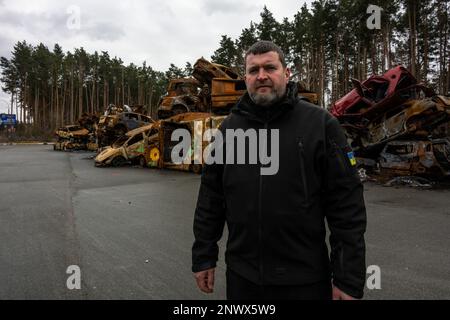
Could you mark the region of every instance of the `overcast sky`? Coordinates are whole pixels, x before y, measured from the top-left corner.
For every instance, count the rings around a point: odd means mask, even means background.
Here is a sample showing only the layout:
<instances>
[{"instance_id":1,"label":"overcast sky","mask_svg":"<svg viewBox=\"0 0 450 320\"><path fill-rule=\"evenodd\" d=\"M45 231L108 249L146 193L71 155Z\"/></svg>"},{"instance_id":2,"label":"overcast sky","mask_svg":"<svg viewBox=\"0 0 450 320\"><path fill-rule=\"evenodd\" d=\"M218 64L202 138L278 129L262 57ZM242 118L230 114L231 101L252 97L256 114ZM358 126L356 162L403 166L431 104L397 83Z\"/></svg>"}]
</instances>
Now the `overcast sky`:
<instances>
[{"instance_id":1,"label":"overcast sky","mask_svg":"<svg viewBox=\"0 0 450 320\"><path fill-rule=\"evenodd\" d=\"M84 0L61 1L45 0L32 1L18 0L0 0L0 56L10 57L10 53L15 43L24 40L33 45L43 42L51 51L55 43L61 44L64 51L71 51L75 48L84 47L87 52L108 51L110 55L120 57L127 64L132 63L140 65L145 61L155 69L162 71L167 70L171 62L183 68L187 60L192 63L202 56L208 59L218 47L221 36L225 34L235 39L239 36L242 29L249 26L250 21L259 22L262 9L265 4L279 22L286 16L292 21L294 15L306 1L308 5L312 1L296 0L254 0L246 2L239 0L170 0L141 0L104 1ZM0 96L0 112L7 112L8 96L2 92ZM77 10L80 14L78 20Z\"/></svg>"}]
</instances>

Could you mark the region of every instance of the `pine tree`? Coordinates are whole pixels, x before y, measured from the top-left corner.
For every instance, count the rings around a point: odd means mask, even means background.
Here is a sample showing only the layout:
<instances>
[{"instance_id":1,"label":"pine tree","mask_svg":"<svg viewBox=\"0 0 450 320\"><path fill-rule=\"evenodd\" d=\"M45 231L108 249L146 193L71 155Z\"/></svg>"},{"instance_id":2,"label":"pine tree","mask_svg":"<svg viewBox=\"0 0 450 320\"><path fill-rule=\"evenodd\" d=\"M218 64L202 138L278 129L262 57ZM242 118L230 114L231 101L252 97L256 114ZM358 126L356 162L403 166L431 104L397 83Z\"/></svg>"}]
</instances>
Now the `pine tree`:
<instances>
[{"instance_id":1,"label":"pine tree","mask_svg":"<svg viewBox=\"0 0 450 320\"><path fill-rule=\"evenodd\" d=\"M214 53L211 57L212 62L224 65L231 67L235 67L236 66L238 50L235 45L234 41L229 37L225 35L222 35L222 38L219 44L219 47Z\"/></svg>"},{"instance_id":2,"label":"pine tree","mask_svg":"<svg viewBox=\"0 0 450 320\"><path fill-rule=\"evenodd\" d=\"M260 15L261 17L261 21L257 26L257 31L258 39L261 40L276 41L277 36L277 32L279 29L279 24L273 16L273 15L268 9L265 5Z\"/></svg>"}]
</instances>

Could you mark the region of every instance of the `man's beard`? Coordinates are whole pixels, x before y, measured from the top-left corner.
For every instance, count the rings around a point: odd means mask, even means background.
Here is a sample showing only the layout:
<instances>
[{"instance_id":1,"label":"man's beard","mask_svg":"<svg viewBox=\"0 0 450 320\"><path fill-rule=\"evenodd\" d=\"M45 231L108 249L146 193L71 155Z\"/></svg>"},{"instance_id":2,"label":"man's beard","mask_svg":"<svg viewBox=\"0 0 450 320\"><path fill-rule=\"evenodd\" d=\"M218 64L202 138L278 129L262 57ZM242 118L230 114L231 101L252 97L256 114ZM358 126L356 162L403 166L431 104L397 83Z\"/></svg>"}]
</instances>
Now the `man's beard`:
<instances>
[{"instance_id":1,"label":"man's beard","mask_svg":"<svg viewBox=\"0 0 450 320\"><path fill-rule=\"evenodd\" d=\"M274 87L273 89L270 93L264 94L259 94L258 92L250 93L249 94L249 95L251 99L256 105L266 107L272 105L281 100L284 95L285 91L281 93L277 90Z\"/></svg>"}]
</instances>

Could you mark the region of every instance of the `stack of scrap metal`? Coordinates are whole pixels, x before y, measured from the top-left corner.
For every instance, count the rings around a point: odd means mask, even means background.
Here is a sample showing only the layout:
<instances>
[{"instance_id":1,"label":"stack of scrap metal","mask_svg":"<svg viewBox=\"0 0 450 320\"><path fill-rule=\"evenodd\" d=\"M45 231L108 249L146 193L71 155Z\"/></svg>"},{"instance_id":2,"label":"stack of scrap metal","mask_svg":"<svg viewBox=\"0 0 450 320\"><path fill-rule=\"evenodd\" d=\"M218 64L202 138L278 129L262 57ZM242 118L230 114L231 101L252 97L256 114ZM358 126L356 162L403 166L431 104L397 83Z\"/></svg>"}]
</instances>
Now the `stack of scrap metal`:
<instances>
[{"instance_id":1,"label":"stack of scrap metal","mask_svg":"<svg viewBox=\"0 0 450 320\"><path fill-rule=\"evenodd\" d=\"M96 136L99 147L103 147L111 145L115 141L127 133L127 132L140 127L148 125L154 122L152 118L144 114L138 112L138 111L143 112L146 106L141 106L131 107L127 105L117 106L110 104L103 115L100 118L97 124L96 131Z\"/></svg>"},{"instance_id":2,"label":"stack of scrap metal","mask_svg":"<svg viewBox=\"0 0 450 320\"><path fill-rule=\"evenodd\" d=\"M381 76L374 75L362 82L352 79L354 89L333 104L331 112L339 121L346 132L350 144L359 158L376 160L378 168L385 173L399 175L424 175L436 177L450 176L450 145L448 131L450 119L450 98L436 94L431 88L417 82L416 78L406 69L401 65L389 70ZM368 163L364 160L360 162Z\"/></svg>"},{"instance_id":3,"label":"stack of scrap metal","mask_svg":"<svg viewBox=\"0 0 450 320\"><path fill-rule=\"evenodd\" d=\"M95 133L97 126L98 116L94 114L90 114L84 113L80 118L77 125L69 125L59 128L55 132L58 141L54 144L54 150L70 151L75 150L87 150L94 151L97 149L97 145L95 141Z\"/></svg>"}]
</instances>

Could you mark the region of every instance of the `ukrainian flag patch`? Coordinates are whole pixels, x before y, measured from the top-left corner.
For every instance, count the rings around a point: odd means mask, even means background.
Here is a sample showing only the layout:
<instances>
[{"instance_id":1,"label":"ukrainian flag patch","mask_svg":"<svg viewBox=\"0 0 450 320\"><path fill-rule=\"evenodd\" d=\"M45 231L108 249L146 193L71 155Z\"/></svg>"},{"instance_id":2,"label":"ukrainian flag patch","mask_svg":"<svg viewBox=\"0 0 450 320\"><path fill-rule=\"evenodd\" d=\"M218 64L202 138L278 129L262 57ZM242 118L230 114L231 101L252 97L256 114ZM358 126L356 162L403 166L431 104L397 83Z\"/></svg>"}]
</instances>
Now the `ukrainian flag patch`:
<instances>
[{"instance_id":1,"label":"ukrainian flag patch","mask_svg":"<svg viewBox=\"0 0 450 320\"><path fill-rule=\"evenodd\" d=\"M357 164L353 151L347 153L347 158L348 156L351 165L354 166Z\"/></svg>"}]
</instances>

